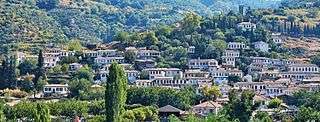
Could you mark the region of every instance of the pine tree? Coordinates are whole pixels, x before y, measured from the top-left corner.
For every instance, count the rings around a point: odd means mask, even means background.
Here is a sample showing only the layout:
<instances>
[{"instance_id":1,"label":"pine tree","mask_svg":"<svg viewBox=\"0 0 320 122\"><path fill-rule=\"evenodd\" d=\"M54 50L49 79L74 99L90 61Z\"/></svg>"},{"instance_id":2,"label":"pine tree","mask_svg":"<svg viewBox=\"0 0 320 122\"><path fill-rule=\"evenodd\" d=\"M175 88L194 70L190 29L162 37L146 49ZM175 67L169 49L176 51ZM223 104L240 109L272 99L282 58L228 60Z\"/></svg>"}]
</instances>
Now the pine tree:
<instances>
[{"instance_id":1,"label":"pine tree","mask_svg":"<svg viewBox=\"0 0 320 122\"><path fill-rule=\"evenodd\" d=\"M50 113L50 112L49 108L45 105L38 103L37 105L36 112L34 120L36 122L51 122Z\"/></svg>"},{"instance_id":2,"label":"pine tree","mask_svg":"<svg viewBox=\"0 0 320 122\"><path fill-rule=\"evenodd\" d=\"M106 111L106 122L118 122L121 120L120 116L121 114L124 110L124 106L126 99L127 80L123 67L118 64L114 62L113 62L110 67L109 72L108 81L106 84L105 100L106 104L105 103Z\"/></svg>"}]
</instances>

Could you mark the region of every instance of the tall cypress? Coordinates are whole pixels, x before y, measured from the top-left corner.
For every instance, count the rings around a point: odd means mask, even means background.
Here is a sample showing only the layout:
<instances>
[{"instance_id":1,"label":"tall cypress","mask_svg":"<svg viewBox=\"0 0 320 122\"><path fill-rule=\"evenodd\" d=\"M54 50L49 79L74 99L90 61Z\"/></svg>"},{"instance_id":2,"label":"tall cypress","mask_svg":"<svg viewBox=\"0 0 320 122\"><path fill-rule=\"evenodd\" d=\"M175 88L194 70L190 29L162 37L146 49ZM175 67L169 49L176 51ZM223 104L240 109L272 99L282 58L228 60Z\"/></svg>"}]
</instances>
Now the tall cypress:
<instances>
[{"instance_id":1,"label":"tall cypress","mask_svg":"<svg viewBox=\"0 0 320 122\"><path fill-rule=\"evenodd\" d=\"M6 72L8 68L8 64L7 59L4 59L2 62L1 66L0 77L0 89L3 89L7 87L6 81L7 77L7 76Z\"/></svg>"},{"instance_id":2,"label":"tall cypress","mask_svg":"<svg viewBox=\"0 0 320 122\"><path fill-rule=\"evenodd\" d=\"M45 73L44 68L44 59L42 50L40 50L38 55L38 59L37 68L35 72L35 77L33 81L34 85L34 87L35 89L38 84L37 82L42 75L43 77Z\"/></svg>"},{"instance_id":3,"label":"tall cypress","mask_svg":"<svg viewBox=\"0 0 320 122\"><path fill-rule=\"evenodd\" d=\"M117 122L121 121L121 118L120 117L124 110L124 107L126 99L127 79L126 75L124 71L123 67L118 64L114 62L113 62L110 67L109 70L109 74L106 85L105 99L106 115L106 122Z\"/></svg>"},{"instance_id":4,"label":"tall cypress","mask_svg":"<svg viewBox=\"0 0 320 122\"><path fill-rule=\"evenodd\" d=\"M15 57L11 57L10 60L9 69L7 70L8 74L9 87L10 86L12 88L17 88L17 80L16 65L16 59Z\"/></svg>"}]
</instances>

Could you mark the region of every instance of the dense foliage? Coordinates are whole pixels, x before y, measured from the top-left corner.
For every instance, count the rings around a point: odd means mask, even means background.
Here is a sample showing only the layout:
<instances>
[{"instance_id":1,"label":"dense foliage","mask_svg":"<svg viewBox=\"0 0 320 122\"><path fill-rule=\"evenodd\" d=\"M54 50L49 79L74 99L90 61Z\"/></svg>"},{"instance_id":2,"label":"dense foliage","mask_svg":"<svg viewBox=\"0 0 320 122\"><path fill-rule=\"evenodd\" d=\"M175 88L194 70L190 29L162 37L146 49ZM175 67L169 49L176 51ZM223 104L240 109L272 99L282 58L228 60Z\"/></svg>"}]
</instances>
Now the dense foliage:
<instances>
[{"instance_id":1,"label":"dense foliage","mask_svg":"<svg viewBox=\"0 0 320 122\"><path fill-rule=\"evenodd\" d=\"M192 88L187 88L180 90L173 89L167 88L154 87L148 88L130 87L128 90L127 100L127 104L140 104L148 106L149 105L156 105L160 107L166 106L167 105L171 105L181 109L187 109L198 102L200 102L198 100L199 96L196 93Z\"/></svg>"},{"instance_id":2,"label":"dense foliage","mask_svg":"<svg viewBox=\"0 0 320 122\"><path fill-rule=\"evenodd\" d=\"M123 67L115 62L113 62L110 67L109 69L109 73L106 85L105 98L106 118L106 122L110 122L121 121L121 115L124 111L124 106L127 99L127 84L128 84L125 72L124 71Z\"/></svg>"}]
</instances>

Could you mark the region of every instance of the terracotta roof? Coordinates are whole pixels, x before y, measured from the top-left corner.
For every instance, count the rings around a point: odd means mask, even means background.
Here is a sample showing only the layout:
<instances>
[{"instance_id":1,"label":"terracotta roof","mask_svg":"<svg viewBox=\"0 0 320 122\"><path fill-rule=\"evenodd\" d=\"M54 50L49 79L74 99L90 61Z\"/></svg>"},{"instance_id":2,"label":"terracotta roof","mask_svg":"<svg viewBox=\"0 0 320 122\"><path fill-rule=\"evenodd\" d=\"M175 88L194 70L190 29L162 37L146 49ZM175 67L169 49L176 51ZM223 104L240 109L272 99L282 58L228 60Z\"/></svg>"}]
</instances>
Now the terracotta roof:
<instances>
[{"instance_id":1,"label":"terracotta roof","mask_svg":"<svg viewBox=\"0 0 320 122\"><path fill-rule=\"evenodd\" d=\"M208 107L213 108L218 108L223 106L218 103L213 101L207 101L202 103L201 103L197 105L193 106L193 108L199 107L206 108L210 108Z\"/></svg>"}]
</instances>

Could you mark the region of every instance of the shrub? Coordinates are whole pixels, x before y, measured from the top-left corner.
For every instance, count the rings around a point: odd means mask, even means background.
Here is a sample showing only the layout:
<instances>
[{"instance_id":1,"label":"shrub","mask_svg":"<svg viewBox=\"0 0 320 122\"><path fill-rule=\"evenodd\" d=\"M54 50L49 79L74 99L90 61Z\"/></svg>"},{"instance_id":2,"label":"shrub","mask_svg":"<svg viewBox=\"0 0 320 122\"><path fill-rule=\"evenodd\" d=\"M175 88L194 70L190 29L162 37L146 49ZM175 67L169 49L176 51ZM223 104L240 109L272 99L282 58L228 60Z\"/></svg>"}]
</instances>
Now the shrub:
<instances>
[{"instance_id":1,"label":"shrub","mask_svg":"<svg viewBox=\"0 0 320 122\"><path fill-rule=\"evenodd\" d=\"M11 97L22 98L26 97L28 94L27 92L19 90L19 89L12 90L10 89L6 89L0 92L3 92L1 94L7 95Z\"/></svg>"}]
</instances>

